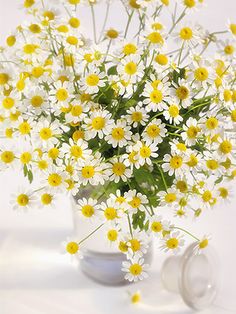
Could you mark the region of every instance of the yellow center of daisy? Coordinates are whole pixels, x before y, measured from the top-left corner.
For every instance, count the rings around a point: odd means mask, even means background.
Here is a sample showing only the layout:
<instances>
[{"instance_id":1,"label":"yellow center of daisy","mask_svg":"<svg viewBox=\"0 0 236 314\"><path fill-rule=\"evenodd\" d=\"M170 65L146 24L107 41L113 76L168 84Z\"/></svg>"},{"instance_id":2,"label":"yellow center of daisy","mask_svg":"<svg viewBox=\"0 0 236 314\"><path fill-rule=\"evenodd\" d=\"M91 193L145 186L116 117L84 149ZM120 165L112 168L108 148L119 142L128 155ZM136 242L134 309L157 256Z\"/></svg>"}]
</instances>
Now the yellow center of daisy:
<instances>
[{"instance_id":1,"label":"yellow center of daisy","mask_svg":"<svg viewBox=\"0 0 236 314\"><path fill-rule=\"evenodd\" d=\"M153 44L158 44L163 45L164 41L162 35L158 32L155 31L155 32L150 33L147 37L148 40Z\"/></svg>"},{"instance_id":2,"label":"yellow center of daisy","mask_svg":"<svg viewBox=\"0 0 236 314\"><path fill-rule=\"evenodd\" d=\"M0 85L5 85L9 80L9 75L6 73L0 73Z\"/></svg>"},{"instance_id":3,"label":"yellow center of daisy","mask_svg":"<svg viewBox=\"0 0 236 314\"><path fill-rule=\"evenodd\" d=\"M136 45L135 45L131 43L127 44L123 47L123 52L125 55L129 55L134 54L136 53L137 49Z\"/></svg>"},{"instance_id":4,"label":"yellow center of daisy","mask_svg":"<svg viewBox=\"0 0 236 314\"><path fill-rule=\"evenodd\" d=\"M174 193L169 193L165 195L165 200L167 203L171 203L175 201L177 198L176 194Z\"/></svg>"},{"instance_id":5,"label":"yellow center of daisy","mask_svg":"<svg viewBox=\"0 0 236 314\"><path fill-rule=\"evenodd\" d=\"M225 199L228 197L229 193L229 192L226 188L222 187L221 187L217 190L219 190L220 194L221 197Z\"/></svg>"},{"instance_id":6,"label":"yellow center of daisy","mask_svg":"<svg viewBox=\"0 0 236 314\"><path fill-rule=\"evenodd\" d=\"M219 123L217 119L215 117L212 117L208 118L206 122L206 126L209 130L213 130L217 128Z\"/></svg>"},{"instance_id":7,"label":"yellow center of daisy","mask_svg":"<svg viewBox=\"0 0 236 314\"><path fill-rule=\"evenodd\" d=\"M42 128L39 133L41 139L43 140L47 140L51 138L52 136L52 132L50 128Z\"/></svg>"},{"instance_id":8,"label":"yellow center of daisy","mask_svg":"<svg viewBox=\"0 0 236 314\"><path fill-rule=\"evenodd\" d=\"M185 181L179 180L178 182L177 180L176 186L179 191L183 193L187 191L188 190L187 183Z\"/></svg>"},{"instance_id":9,"label":"yellow center of daisy","mask_svg":"<svg viewBox=\"0 0 236 314\"><path fill-rule=\"evenodd\" d=\"M209 75L209 73L207 69L203 67L199 67L201 68L197 68L194 73L194 75L195 79L202 82L208 79Z\"/></svg>"},{"instance_id":10,"label":"yellow center of daisy","mask_svg":"<svg viewBox=\"0 0 236 314\"><path fill-rule=\"evenodd\" d=\"M198 163L198 158L193 154L191 154L189 159L187 163L188 166L191 167L195 167Z\"/></svg>"},{"instance_id":11,"label":"yellow center of daisy","mask_svg":"<svg viewBox=\"0 0 236 314\"><path fill-rule=\"evenodd\" d=\"M180 38L187 41L187 40L191 40L193 37L193 33L192 29L188 27L185 27L181 29L179 34Z\"/></svg>"},{"instance_id":12,"label":"yellow center of daisy","mask_svg":"<svg viewBox=\"0 0 236 314\"><path fill-rule=\"evenodd\" d=\"M231 31L233 35L236 35L236 24L230 24L230 26L229 26Z\"/></svg>"},{"instance_id":13,"label":"yellow center of daisy","mask_svg":"<svg viewBox=\"0 0 236 314\"><path fill-rule=\"evenodd\" d=\"M66 40L68 44L76 46L78 43L78 38L74 36L68 36Z\"/></svg>"},{"instance_id":14,"label":"yellow center of daisy","mask_svg":"<svg viewBox=\"0 0 236 314\"><path fill-rule=\"evenodd\" d=\"M86 217L89 218L93 216L95 211L94 212L94 207L88 204L86 205L84 205L81 210L82 214Z\"/></svg>"},{"instance_id":15,"label":"yellow center of daisy","mask_svg":"<svg viewBox=\"0 0 236 314\"><path fill-rule=\"evenodd\" d=\"M36 0L25 0L24 2L24 6L25 8L29 8L34 5L35 1Z\"/></svg>"},{"instance_id":16,"label":"yellow center of daisy","mask_svg":"<svg viewBox=\"0 0 236 314\"><path fill-rule=\"evenodd\" d=\"M199 131L198 127L192 126L190 126L187 131L187 134L188 138L192 139L195 138L196 138L196 135L197 137Z\"/></svg>"},{"instance_id":17,"label":"yellow center of daisy","mask_svg":"<svg viewBox=\"0 0 236 314\"><path fill-rule=\"evenodd\" d=\"M15 103L14 99L10 97L7 97L3 99L2 103L3 107L7 110L9 110L13 107Z\"/></svg>"},{"instance_id":18,"label":"yellow center of daisy","mask_svg":"<svg viewBox=\"0 0 236 314\"><path fill-rule=\"evenodd\" d=\"M115 128L112 130L112 134L111 134L114 139L118 141L122 140L123 139L125 134L124 130L120 127L116 127L118 128Z\"/></svg>"},{"instance_id":19,"label":"yellow center of daisy","mask_svg":"<svg viewBox=\"0 0 236 314\"><path fill-rule=\"evenodd\" d=\"M5 151L1 153L1 161L7 164L11 163L11 161L12 163L15 157L13 152L11 151Z\"/></svg>"},{"instance_id":20,"label":"yellow center of daisy","mask_svg":"<svg viewBox=\"0 0 236 314\"><path fill-rule=\"evenodd\" d=\"M225 54L230 55L232 55L233 54L235 50L234 46L230 45L226 45L228 46L225 46L224 50Z\"/></svg>"},{"instance_id":21,"label":"yellow center of daisy","mask_svg":"<svg viewBox=\"0 0 236 314\"><path fill-rule=\"evenodd\" d=\"M70 150L71 156L75 157L76 158L81 158L83 154L81 147L77 146L79 145L75 145L71 147Z\"/></svg>"},{"instance_id":22,"label":"yellow center of daisy","mask_svg":"<svg viewBox=\"0 0 236 314\"><path fill-rule=\"evenodd\" d=\"M116 39L119 35L118 31L117 31L114 29L110 29L106 32L106 36L111 39Z\"/></svg>"},{"instance_id":23,"label":"yellow center of daisy","mask_svg":"<svg viewBox=\"0 0 236 314\"><path fill-rule=\"evenodd\" d=\"M150 95L150 99L153 103L157 104L155 103L160 103L163 99L163 95L161 91L157 89L156 89L152 91Z\"/></svg>"},{"instance_id":24,"label":"yellow center of daisy","mask_svg":"<svg viewBox=\"0 0 236 314\"><path fill-rule=\"evenodd\" d=\"M86 79L86 82L88 86L97 86L99 82L99 76L95 74L93 74L89 75Z\"/></svg>"},{"instance_id":25,"label":"yellow center of daisy","mask_svg":"<svg viewBox=\"0 0 236 314\"><path fill-rule=\"evenodd\" d=\"M73 255L77 253L79 249L79 245L75 242L69 242L66 247L66 251L70 254Z\"/></svg>"},{"instance_id":26,"label":"yellow center of daisy","mask_svg":"<svg viewBox=\"0 0 236 314\"><path fill-rule=\"evenodd\" d=\"M31 101L31 105L36 108L41 107L41 105L42 105L44 101L42 97L40 96L35 95L35 96L32 97L30 103Z\"/></svg>"},{"instance_id":27,"label":"yellow center of daisy","mask_svg":"<svg viewBox=\"0 0 236 314\"><path fill-rule=\"evenodd\" d=\"M44 193L43 195L42 193L41 200L41 201L43 205L47 205L51 204L53 198L52 195L48 194L49 193Z\"/></svg>"},{"instance_id":28,"label":"yellow center of daisy","mask_svg":"<svg viewBox=\"0 0 236 314\"><path fill-rule=\"evenodd\" d=\"M23 152L25 153L22 153L20 157L20 162L21 160L22 164L27 164L32 160L32 156L31 153L27 152Z\"/></svg>"},{"instance_id":29,"label":"yellow center of daisy","mask_svg":"<svg viewBox=\"0 0 236 314\"><path fill-rule=\"evenodd\" d=\"M163 54L160 54L156 56L155 59L155 60L159 65L164 66L168 64L168 58L167 56Z\"/></svg>"},{"instance_id":30,"label":"yellow center of daisy","mask_svg":"<svg viewBox=\"0 0 236 314\"><path fill-rule=\"evenodd\" d=\"M179 244L179 240L176 238L171 238L166 241L166 245L169 249L173 249L177 248Z\"/></svg>"},{"instance_id":31,"label":"yellow center of daisy","mask_svg":"<svg viewBox=\"0 0 236 314\"><path fill-rule=\"evenodd\" d=\"M50 149L49 149L48 153L48 157L54 160L57 158L58 158L59 154L59 149L55 147L54 147Z\"/></svg>"},{"instance_id":32,"label":"yellow center of daisy","mask_svg":"<svg viewBox=\"0 0 236 314\"><path fill-rule=\"evenodd\" d=\"M129 157L129 161L132 163L135 163L136 161L135 157L137 156L137 152L134 151L130 153L128 159Z\"/></svg>"},{"instance_id":33,"label":"yellow center of daisy","mask_svg":"<svg viewBox=\"0 0 236 314\"><path fill-rule=\"evenodd\" d=\"M163 228L162 224L160 223L162 222L155 221L153 222L152 222L151 226L151 230L156 233L159 232L161 232Z\"/></svg>"},{"instance_id":34,"label":"yellow center of daisy","mask_svg":"<svg viewBox=\"0 0 236 314\"><path fill-rule=\"evenodd\" d=\"M129 267L129 269L130 273L134 276L137 276L141 274L142 272L142 266L136 263L132 265Z\"/></svg>"},{"instance_id":35,"label":"yellow center of daisy","mask_svg":"<svg viewBox=\"0 0 236 314\"><path fill-rule=\"evenodd\" d=\"M209 243L208 239L203 239L205 240L200 241L199 246L200 249L203 249L207 247Z\"/></svg>"},{"instance_id":36,"label":"yellow center of daisy","mask_svg":"<svg viewBox=\"0 0 236 314\"><path fill-rule=\"evenodd\" d=\"M101 117L97 117L93 119L92 122L92 128L96 130L102 130L100 129L104 128L105 124L105 118Z\"/></svg>"},{"instance_id":37,"label":"yellow center of daisy","mask_svg":"<svg viewBox=\"0 0 236 314\"><path fill-rule=\"evenodd\" d=\"M212 195L211 191L208 190L206 191L202 194L202 198L204 202L208 202L212 199Z\"/></svg>"},{"instance_id":38,"label":"yellow center of daisy","mask_svg":"<svg viewBox=\"0 0 236 314\"><path fill-rule=\"evenodd\" d=\"M80 20L78 18L72 17L71 17L69 21L70 26L74 28L78 28L80 25Z\"/></svg>"},{"instance_id":39,"label":"yellow center of daisy","mask_svg":"<svg viewBox=\"0 0 236 314\"><path fill-rule=\"evenodd\" d=\"M136 252L140 250L141 246L140 241L136 239L132 239L128 242L130 242L130 246L133 252Z\"/></svg>"},{"instance_id":40,"label":"yellow center of daisy","mask_svg":"<svg viewBox=\"0 0 236 314\"><path fill-rule=\"evenodd\" d=\"M82 176L87 179L92 178L94 176L95 172L95 170L93 166L84 166L82 169Z\"/></svg>"},{"instance_id":41,"label":"yellow center of daisy","mask_svg":"<svg viewBox=\"0 0 236 314\"><path fill-rule=\"evenodd\" d=\"M59 174L55 173L53 173L49 175L48 178L48 182L50 186L54 187L58 187L62 182L62 178Z\"/></svg>"},{"instance_id":42,"label":"yellow center of daisy","mask_svg":"<svg viewBox=\"0 0 236 314\"><path fill-rule=\"evenodd\" d=\"M130 75L130 76L135 74L137 71L137 64L131 61L132 62L127 63L125 66L124 70L126 74Z\"/></svg>"},{"instance_id":43,"label":"yellow center of daisy","mask_svg":"<svg viewBox=\"0 0 236 314\"><path fill-rule=\"evenodd\" d=\"M81 114L83 110L82 106L80 105L76 105L72 107L70 112L72 113L70 114L74 117L79 117Z\"/></svg>"},{"instance_id":44,"label":"yellow center of daisy","mask_svg":"<svg viewBox=\"0 0 236 314\"><path fill-rule=\"evenodd\" d=\"M130 207L137 208L141 205L141 201L139 197L135 196L136 197L132 197L134 198L128 203L132 206Z\"/></svg>"},{"instance_id":45,"label":"yellow center of daisy","mask_svg":"<svg viewBox=\"0 0 236 314\"><path fill-rule=\"evenodd\" d=\"M29 123L27 122L22 122L19 126L18 128L20 133L23 135L26 135L30 133L31 131L31 127Z\"/></svg>"},{"instance_id":46,"label":"yellow center of daisy","mask_svg":"<svg viewBox=\"0 0 236 314\"><path fill-rule=\"evenodd\" d=\"M169 113L172 118L176 118L179 114L179 109L177 105L170 105L169 109L168 110Z\"/></svg>"},{"instance_id":47,"label":"yellow center of daisy","mask_svg":"<svg viewBox=\"0 0 236 314\"><path fill-rule=\"evenodd\" d=\"M137 2L137 0L129 0L129 4L131 7L131 8L135 9L139 9L140 7L140 6Z\"/></svg>"},{"instance_id":48,"label":"yellow center of daisy","mask_svg":"<svg viewBox=\"0 0 236 314\"><path fill-rule=\"evenodd\" d=\"M218 161L211 159L212 160L207 160L206 163L207 167L212 170L215 170L219 168L219 164Z\"/></svg>"},{"instance_id":49,"label":"yellow center of daisy","mask_svg":"<svg viewBox=\"0 0 236 314\"><path fill-rule=\"evenodd\" d=\"M118 176L122 176L125 172L126 167L125 166L123 163L118 162L114 164L112 168L113 173L117 175Z\"/></svg>"},{"instance_id":50,"label":"yellow center of daisy","mask_svg":"<svg viewBox=\"0 0 236 314\"><path fill-rule=\"evenodd\" d=\"M224 140L220 145L219 150L220 148L220 150L223 154L227 154L231 152L232 150L232 145L230 141L226 140Z\"/></svg>"},{"instance_id":51,"label":"yellow center of daisy","mask_svg":"<svg viewBox=\"0 0 236 314\"><path fill-rule=\"evenodd\" d=\"M151 153L151 151L150 147L146 146L143 146L140 150L140 155L142 158L146 158L150 157Z\"/></svg>"},{"instance_id":52,"label":"yellow center of daisy","mask_svg":"<svg viewBox=\"0 0 236 314\"><path fill-rule=\"evenodd\" d=\"M143 117L142 112L133 112L132 115L132 120L135 122L140 122L141 121Z\"/></svg>"},{"instance_id":53,"label":"yellow center of daisy","mask_svg":"<svg viewBox=\"0 0 236 314\"><path fill-rule=\"evenodd\" d=\"M234 109L231 113L231 120L234 122L236 122L236 109Z\"/></svg>"},{"instance_id":54,"label":"yellow center of daisy","mask_svg":"<svg viewBox=\"0 0 236 314\"><path fill-rule=\"evenodd\" d=\"M29 30L33 33L37 34L41 32L41 27L37 24L32 24L29 26Z\"/></svg>"},{"instance_id":55,"label":"yellow center of daisy","mask_svg":"<svg viewBox=\"0 0 236 314\"><path fill-rule=\"evenodd\" d=\"M179 86L176 91L176 93L177 97L181 100L184 100L188 98L189 96L189 91L187 87L183 86Z\"/></svg>"},{"instance_id":56,"label":"yellow center of daisy","mask_svg":"<svg viewBox=\"0 0 236 314\"><path fill-rule=\"evenodd\" d=\"M31 54L35 53L36 49L38 48L38 46L33 44L26 44L25 46L24 44L23 50L25 54Z\"/></svg>"},{"instance_id":57,"label":"yellow center of daisy","mask_svg":"<svg viewBox=\"0 0 236 314\"><path fill-rule=\"evenodd\" d=\"M184 0L184 5L189 8L193 8L196 4L196 0Z\"/></svg>"},{"instance_id":58,"label":"yellow center of daisy","mask_svg":"<svg viewBox=\"0 0 236 314\"><path fill-rule=\"evenodd\" d=\"M157 125L153 124L154 125L150 125L148 126L146 131L149 137L153 138L153 139L157 137L157 135L158 137L160 133L160 129Z\"/></svg>"},{"instance_id":59,"label":"yellow center of daisy","mask_svg":"<svg viewBox=\"0 0 236 314\"><path fill-rule=\"evenodd\" d=\"M117 213L116 209L112 207L109 207L105 209L104 214L107 220L115 220L113 219L117 218Z\"/></svg>"},{"instance_id":60,"label":"yellow center of daisy","mask_svg":"<svg viewBox=\"0 0 236 314\"><path fill-rule=\"evenodd\" d=\"M29 199L28 195L24 194L21 194L17 196L17 201L18 205L23 207L28 205L29 203Z\"/></svg>"},{"instance_id":61,"label":"yellow center of daisy","mask_svg":"<svg viewBox=\"0 0 236 314\"><path fill-rule=\"evenodd\" d=\"M124 253L128 251L128 246L125 242L121 241L120 240L119 246L120 247L118 247L120 251Z\"/></svg>"},{"instance_id":62,"label":"yellow center of daisy","mask_svg":"<svg viewBox=\"0 0 236 314\"><path fill-rule=\"evenodd\" d=\"M67 100L69 96L67 90L63 88L61 88L57 90L56 95L56 99L59 101L65 101Z\"/></svg>"},{"instance_id":63,"label":"yellow center of daisy","mask_svg":"<svg viewBox=\"0 0 236 314\"><path fill-rule=\"evenodd\" d=\"M170 164L171 168L176 169L180 168L182 166L183 162L183 158L180 156L173 156L170 160Z\"/></svg>"},{"instance_id":64,"label":"yellow center of daisy","mask_svg":"<svg viewBox=\"0 0 236 314\"><path fill-rule=\"evenodd\" d=\"M6 42L9 47L15 46L14 45L16 41L16 37L12 35L12 36L7 37Z\"/></svg>"},{"instance_id":65,"label":"yellow center of daisy","mask_svg":"<svg viewBox=\"0 0 236 314\"><path fill-rule=\"evenodd\" d=\"M44 72L44 69L41 67L34 67L31 72L32 75L36 78L38 78L42 76Z\"/></svg>"},{"instance_id":66,"label":"yellow center of daisy","mask_svg":"<svg viewBox=\"0 0 236 314\"><path fill-rule=\"evenodd\" d=\"M114 229L112 229L108 231L107 234L107 238L112 242L116 241L118 237L118 232Z\"/></svg>"}]
</instances>

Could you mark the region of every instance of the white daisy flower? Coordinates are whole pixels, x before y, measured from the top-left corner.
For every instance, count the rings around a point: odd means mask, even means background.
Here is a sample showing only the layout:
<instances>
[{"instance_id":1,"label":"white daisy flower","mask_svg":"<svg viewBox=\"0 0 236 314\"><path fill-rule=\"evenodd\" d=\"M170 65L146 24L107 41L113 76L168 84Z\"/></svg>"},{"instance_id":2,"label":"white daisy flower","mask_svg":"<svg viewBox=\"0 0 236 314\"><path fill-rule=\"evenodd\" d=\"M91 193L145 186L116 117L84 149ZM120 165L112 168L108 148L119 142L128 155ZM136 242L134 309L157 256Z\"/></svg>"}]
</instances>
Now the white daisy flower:
<instances>
[{"instance_id":1,"label":"white daisy flower","mask_svg":"<svg viewBox=\"0 0 236 314\"><path fill-rule=\"evenodd\" d=\"M109 125L108 134L107 136L106 134L105 140L109 143L107 144L111 144L113 148L120 147L124 147L131 138L131 134L132 134L130 130L132 128L129 126L127 126L127 124L125 120L119 120L114 124Z\"/></svg>"},{"instance_id":2,"label":"white daisy flower","mask_svg":"<svg viewBox=\"0 0 236 314\"><path fill-rule=\"evenodd\" d=\"M131 262L125 261L121 264L123 265L122 271L126 272L125 279L127 280L137 282L135 281L141 280L148 277L148 275L146 271L148 269L148 265L146 264L144 264L144 260L143 258L139 259L140 258L134 258Z\"/></svg>"},{"instance_id":3,"label":"white daisy flower","mask_svg":"<svg viewBox=\"0 0 236 314\"><path fill-rule=\"evenodd\" d=\"M97 135L99 139L101 139L106 135L108 134L109 130L109 125L113 124L113 120L111 118L112 115L106 110L100 110L100 109L91 112L90 116L84 119L84 123L86 123L82 126L85 128L85 139L88 140L96 137Z\"/></svg>"},{"instance_id":4,"label":"white daisy flower","mask_svg":"<svg viewBox=\"0 0 236 314\"><path fill-rule=\"evenodd\" d=\"M171 251L175 254L177 254L181 249L184 245L185 242L183 238L183 234L182 236L178 230L177 232L173 232L168 235L167 235L161 240L162 244L160 247L160 249L164 250L166 252Z\"/></svg>"},{"instance_id":5,"label":"white daisy flower","mask_svg":"<svg viewBox=\"0 0 236 314\"><path fill-rule=\"evenodd\" d=\"M108 167L109 180L114 182L117 183L121 180L125 182L132 176L132 171L124 164L124 160L123 156L121 157L115 157L110 160L110 163Z\"/></svg>"},{"instance_id":6,"label":"white daisy flower","mask_svg":"<svg viewBox=\"0 0 236 314\"><path fill-rule=\"evenodd\" d=\"M143 132L142 135L142 139L147 143L145 144L149 145L152 143L158 144L162 142L164 137L165 137L167 130L165 127L165 124L159 119L153 119L146 127Z\"/></svg>"}]
</instances>

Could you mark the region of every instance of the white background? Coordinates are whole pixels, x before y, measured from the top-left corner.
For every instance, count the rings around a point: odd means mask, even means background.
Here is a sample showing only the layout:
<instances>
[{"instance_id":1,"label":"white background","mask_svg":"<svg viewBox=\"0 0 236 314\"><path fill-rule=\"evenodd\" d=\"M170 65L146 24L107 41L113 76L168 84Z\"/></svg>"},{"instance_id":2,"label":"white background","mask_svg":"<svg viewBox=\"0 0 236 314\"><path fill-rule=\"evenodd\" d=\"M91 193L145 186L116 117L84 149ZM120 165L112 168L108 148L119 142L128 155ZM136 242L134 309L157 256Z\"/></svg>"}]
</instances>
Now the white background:
<instances>
[{"instance_id":1,"label":"white background","mask_svg":"<svg viewBox=\"0 0 236 314\"><path fill-rule=\"evenodd\" d=\"M114 313L134 313L176 313L183 314L192 313L184 305L178 296L166 293L160 286L158 273L161 263L162 257L157 251L155 260L149 280L137 286L143 291L143 303L134 308L128 303L127 291L135 291L138 287L112 288L102 287L92 282L86 278L71 264L67 258L60 255L59 250L60 242L70 235L73 229L70 202L66 197L61 197L55 210L35 210L25 214L14 212L9 204L10 195L15 192L18 186L24 184L22 177L15 172L10 171L0 174L0 314L35 314L110 313L110 310ZM185 222L200 236L206 234L212 234L212 243L217 250L221 263L220 275L222 279L217 304L230 309L235 309L232 313L236 313L236 230L235 226L236 216L235 203L236 205L236 195L230 205L222 206L204 214L199 223ZM226 22L229 17L236 22L236 5L235 0L206 0L208 7L192 15L189 19L199 22L211 30L224 30ZM25 19L24 13L19 10L19 1L13 0L0 0L0 45L4 43L6 35ZM125 21L118 19L118 6L112 12L109 26L120 26ZM220 314L229 313L221 308L217 307L204 312L205 313ZM92 29L91 25L87 22L89 12L85 10L81 15L82 20L86 23L87 29ZM102 19L103 8L100 8L98 18Z\"/></svg>"}]
</instances>

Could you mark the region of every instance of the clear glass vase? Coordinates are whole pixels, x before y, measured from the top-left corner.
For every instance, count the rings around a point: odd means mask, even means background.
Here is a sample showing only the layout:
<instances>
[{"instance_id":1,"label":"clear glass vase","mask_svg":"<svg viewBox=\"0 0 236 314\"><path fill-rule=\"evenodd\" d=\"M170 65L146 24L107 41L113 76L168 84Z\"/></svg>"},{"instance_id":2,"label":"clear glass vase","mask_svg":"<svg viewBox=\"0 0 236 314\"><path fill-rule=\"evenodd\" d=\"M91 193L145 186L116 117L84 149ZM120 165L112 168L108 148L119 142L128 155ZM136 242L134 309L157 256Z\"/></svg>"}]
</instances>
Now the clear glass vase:
<instances>
[{"instance_id":1,"label":"clear glass vase","mask_svg":"<svg viewBox=\"0 0 236 314\"><path fill-rule=\"evenodd\" d=\"M125 273L121 270L122 266L122 262L126 260L126 256L115 247L107 241L104 232L105 225L103 226L93 235L86 240L83 244L83 258L79 260L80 267L84 274L85 274L92 279L100 283L108 285L124 285L128 283L124 278ZM81 217L76 209L76 203L79 198L84 197L89 197L91 194L91 188L85 188L82 193L71 199L72 204L74 227L74 234L77 239L83 239L86 237L101 224L101 220L95 217L92 221L89 219L84 219ZM153 258L153 251L152 244L150 244L149 248L144 257L146 263L150 265Z\"/></svg>"}]
</instances>

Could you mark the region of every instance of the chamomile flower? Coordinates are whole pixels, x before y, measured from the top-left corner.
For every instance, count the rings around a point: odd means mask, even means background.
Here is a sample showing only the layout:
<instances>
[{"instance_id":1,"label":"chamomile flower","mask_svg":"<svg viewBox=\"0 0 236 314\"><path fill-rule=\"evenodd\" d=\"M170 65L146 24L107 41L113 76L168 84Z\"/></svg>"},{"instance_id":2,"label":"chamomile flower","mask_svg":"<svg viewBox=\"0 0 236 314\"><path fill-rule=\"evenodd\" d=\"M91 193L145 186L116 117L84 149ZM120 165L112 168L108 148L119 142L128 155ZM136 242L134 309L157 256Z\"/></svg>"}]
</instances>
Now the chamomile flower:
<instances>
[{"instance_id":1,"label":"chamomile flower","mask_svg":"<svg viewBox=\"0 0 236 314\"><path fill-rule=\"evenodd\" d=\"M100 207L99 206L96 199L91 198L85 199L87 198L80 198L82 199L78 199L76 208L79 212L81 216L87 219L91 219L96 216Z\"/></svg>"},{"instance_id":2,"label":"chamomile flower","mask_svg":"<svg viewBox=\"0 0 236 314\"><path fill-rule=\"evenodd\" d=\"M159 119L153 119L146 127L143 132L142 135L142 139L147 143L145 144L149 145L152 143L158 144L162 142L166 134L167 130L165 127L165 124Z\"/></svg>"},{"instance_id":3,"label":"chamomile flower","mask_svg":"<svg viewBox=\"0 0 236 314\"><path fill-rule=\"evenodd\" d=\"M134 146L134 150L138 152L138 161L141 166L142 166L146 163L148 165L152 165L151 157L152 158L156 158L158 157L158 153L157 152L158 148L156 143L149 144L149 145L140 141L138 141Z\"/></svg>"},{"instance_id":4,"label":"chamomile flower","mask_svg":"<svg viewBox=\"0 0 236 314\"><path fill-rule=\"evenodd\" d=\"M105 136L105 140L109 143L107 144L111 144L113 148L117 147L124 147L131 138L131 134L132 134L130 130L131 129L129 125L128 127L125 120L119 120L115 123L117 124L113 124L109 125L108 133L109 134Z\"/></svg>"},{"instance_id":5,"label":"chamomile flower","mask_svg":"<svg viewBox=\"0 0 236 314\"><path fill-rule=\"evenodd\" d=\"M143 69L144 67L142 61L141 61L139 56L128 56L124 58L123 58L120 63L117 67L117 71L123 81L129 81L133 83L136 82L137 79L143 76Z\"/></svg>"},{"instance_id":6,"label":"chamomile flower","mask_svg":"<svg viewBox=\"0 0 236 314\"><path fill-rule=\"evenodd\" d=\"M33 192L34 191L29 191L23 188L20 188L17 194L13 194L12 197L11 203L13 207L14 210L28 210L28 209L33 207L36 203L36 197Z\"/></svg>"},{"instance_id":7,"label":"chamomile flower","mask_svg":"<svg viewBox=\"0 0 236 314\"><path fill-rule=\"evenodd\" d=\"M128 124L132 124L134 126L132 127L137 127L140 125L145 125L148 120L148 116L146 110L143 108L142 107L140 102L136 107L132 108L131 107L128 111L127 109L127 118Z\"/></svg>"},{"instance_id":8,"label":"chamomile flower","mask_svg":"<svg viewBox=\"0 0 236 314\"><path fill-rule=\"evenodd\" d=\"M33 136L38 144L43 146L44 147L51 147L57 144L58 142L58 138L62 132L58 121L51 122L51 121L45 119L41 119L41 121L38 121L37 125L34 130Z\"/></svg>"},{"instance_id":9,"label":"chamomile flower","mask_svg":"<svg viewBox=\"0 0 236 314\"><path fill-rule=\"evenodd\" d=\"M51 192L44 191L42 192L41 193L40 198L38 203L38 207L40 208L45 207L43 208L53 207L51 208L56 208L56 202L57 198L55 194Z\"/></svg>"},{"instance_id":10,"label":"chamomile flower","mask_svg":"<svg viewBox=\"0 0 236 314\"><path fill-rule=\"evenodd\" d=\"M76 100L72 100L74 101L70 102L70 107L69 112L65 114L65 118L66 122L76 124L79 122L83 121L86 116L86 113L90 110L89 105L85 104L82 104L80 101Z\"/></svg>"},{"instance_id":11,"label":"chamomile flower","mask_svg":"<svg viewBox=\"0 0 236 314\"><path fill-rule=\"evenodd\" d=\"M174 83L173 84L174 88L171 89L170 92L171 95L176 98L181 102L181 107L186 108L190 106L192 102L192 90L189 84L185 80L181 79L178 83L178 85Z\"/></svg>"},{"instance_id":12,"label":"chamomile flower","mask_svg":"<svg viewBox=\"0 0 236 314\"><path fill-rule=\"evenodd\" d=\"M123 214L122 213L119 208L119 204L113 199L112 198L108 198L106 202L101 203L100 207L103 212L103 217L104 215L105 220L111 222L111 221L115 222L121 217L119 216Z\"/></svg>"},{"instance_id":13,"label":"chamomile flower","mask_svg":"<svg viewBox=\"0 0 236 314\"><path fill-rule=\"evenodd\" d=\"M164 108L163 114L166 120L176 125L180 124L183 120L183 118L180 114L180 107L175 99L171 99L173 100L168 104L170 105L165 104L163 110Z\"/></svg>"},{"instance_id":14,"label":"chamomile flower","mask_svg":"<svg viewBox=\"0 0 236 314\"><path fill-rule=\"evenodd\" d=\"M63 143L62 148L63 153L67 155L68 156L70 160L74 160L78 161L80 159L85 160L90 157L91 157L92 152L89 148L88 150L88 144L83 139L79 139L76 143L73 139L69 138L69 143Z\"/></svg>"},{"instance_id":15,"label":"chamomile flower","mask_svg":"<svg viewBox=\"0 0 236 314\"><path fill-rule=\"evenodd\" d=\"M78 239L73 238L69 237L65 240L67 241L63 241L62 246L62 253L65 254L69 255L71 258L76 257L76 258L80 256L81 252L80 250L80 246L78 240Z\"/></svg>"},{"instance_id":16,"label":"chamomile flower","mask_svg":"<svg viewBox=\"0 0 236 314\"><path fill-rule=\"evenodd\" d=\"M105 73L101 72L96 68L91 67L85 77L82 81L82 84L81 89L90 94L93 94L98 92L100 88L105 86L104 77L105 79Z\"/></svg>"},{"instance_id":17,"label":"chamomile flower","mask_svg":"<svg viewBox=\"0 0 236 314\"><path fill-rule=\"evenodd\" d=\"M183 127L184 132L181 133L182 138L185 142L187 146L191 146L195 144L200 134L201 129L200 128L197 120L191 117L186 121L186 123Z\"/></svg>"},{"instance_id":18,"label":"chamomile flower","mask_svg":"<svg viewBox=\"0 0 236 314\"><path fill-rule=\"evenodd\" d=\"M150 218L149 223L149 228L150 232L156 235L161 235L163 230L163 221L162 216L154 215Z\"/></svg>"},{"instance_id":19,"label":"chamomile flower","mask_svg":"<svg viewBox=\"0 0 236 314\"><path fill-rule=\"evenodd\" d=\"M121 180L125 182L132 176L132 173L130 169L126 166L122 157L118 158L112 158L110 161L110 165L108 169L109 173L109 179L114 182L117 183Z\"/></svg>"},{"instance_id":20,"label":"chamomile flower","mask_svg":"<svg viewBox=\"0 0 236 314\"><path fill-rule=\"evenodd\" d=\"M161 240L162 244L160 248L166 252L171 251L175 254L177 254L181 249L184 245L184 241L183 237L178 230L177 232L173 232L168 235L167 235Z\"/></svg>"},{"instance_id":21,"label":"chamomile flower","mask_svg":"<svg viewBox=\"0 0 236 314\"><path fill-rule=\"evenodd\" d=\"M151 111L155 112L164 110L165 105L165 101L169 101L168 92L168 86L163 84L162 82L154 81L146 83L144 90L143 95L145 98L143 102L146 106L146 109L148 112Z\"/></svg>"},{"instance_id":22,"label":"chamomile flower","mask_svg":"<svg viewBox=\"0 0 236 314\"><path fill-rule=\"evenodd\" d=\"M148 265L146 264L144 264L144 259L142 258L134 258L133 260L129 262L127 261L123 262L122 265L123 266L122 271L126 272L125 279L127 280L137 282L135 281L141 280L148 277L148 275L146 271L148 269Z\"/></svg>"},{"instance_id":23,"label":"chamomile flower","mask_svg":"<svg viewBox=\"0 0 236 314\"><path fill-rule=\"evenodd\" d=\"M111 125L113 121L112 121L111 117L112 115L106 110L95 110L97 111L93 111L89 117L84 119L85 125L84 123L85 132L85 136L86 140L88 140L97 136L100 140L101 139L106 135L108 134L109 130L109 125Z\"/></svg>"},{"instance_id":24,"label":"chamomile flower","mask_svg":"<svg viewBox=\"0 0 236 314\"><path fill-rule=\"evenodd\" d=\"M162 165L164 172L168 172L169 176L172 176L174 173L177 177L181 176L186 168L185 162L186 158L182 155L174 153L175 154L169 155L170 154L165 154L163 159L164 163Z\"/></svg>"},{"instance_id":25,"label":"chamomile flower","mask_svg":"<svg viewBox=\"0 0 236 314\"><path fill-rule=\"evenodd\" d=\"M135 190L130 190L127 192L125 192L124 197L127 198L131 199L129 202L130 207L129 212L130 213L135 213L139 210L141 211L145 211L145 207L147 206L148 202L147 196L140 193Z\"/></svg>"}]
</instances>

